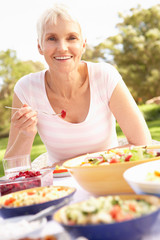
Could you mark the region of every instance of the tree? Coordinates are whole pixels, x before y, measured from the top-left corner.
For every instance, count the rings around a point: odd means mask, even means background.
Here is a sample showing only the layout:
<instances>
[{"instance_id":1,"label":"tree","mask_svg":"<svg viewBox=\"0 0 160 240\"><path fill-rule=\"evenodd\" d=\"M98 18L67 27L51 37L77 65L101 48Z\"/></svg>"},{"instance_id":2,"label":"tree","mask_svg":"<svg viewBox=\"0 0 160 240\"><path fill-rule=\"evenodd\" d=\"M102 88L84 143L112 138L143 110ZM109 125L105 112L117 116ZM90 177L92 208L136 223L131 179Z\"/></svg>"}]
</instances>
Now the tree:
<instances>
[{"instance_id":1,"label":"tree","mask_svg":"<svg viewBox=\"0 0 160 240\"><path fill-rule=\"evenodd\" d=\"M14 86L17 81L23 76L32 72L36 72L41 70L45 68L44 67L43 64L39 62L27 61L19 61L16 55L16 51L9 49L8 50L0 52L0 79L1 83L0 94L0 117L1 115L0 122L0 136L8 134L10 125L10 111L8 111L3 107L6 105L11 106Z\"/></svg>"},{"instance_id":2,"label":"tree","mask_svg":"<svg viewBox=\"0 0 160 240\"><path fill-rule=\"evenodd\" d=\"M159 4L148 9L142 9L140 5L130 10L126 16L119 12L119 16L122 20L117 26L119 33L106 39L103 43L103 45L108 53L112 56L113 62L117 67L123 78L133 95L136 101L139 102L140 100L145 101L153 97L160 95L160 54L160 6Z\"/></svg>"},{"instance_id":3,"label":"tree","mask_svg":"<svg viewBox=\"0 0 160 240\"><path fill-rule=\"evenodd\" d=\"M96 46L92 46L88 45L87 44L86 49L82 57L82 60L94 62L104 61L106 59L105 56L105 51L103 43L100 44Z\"/></svg>"}]
</instances>

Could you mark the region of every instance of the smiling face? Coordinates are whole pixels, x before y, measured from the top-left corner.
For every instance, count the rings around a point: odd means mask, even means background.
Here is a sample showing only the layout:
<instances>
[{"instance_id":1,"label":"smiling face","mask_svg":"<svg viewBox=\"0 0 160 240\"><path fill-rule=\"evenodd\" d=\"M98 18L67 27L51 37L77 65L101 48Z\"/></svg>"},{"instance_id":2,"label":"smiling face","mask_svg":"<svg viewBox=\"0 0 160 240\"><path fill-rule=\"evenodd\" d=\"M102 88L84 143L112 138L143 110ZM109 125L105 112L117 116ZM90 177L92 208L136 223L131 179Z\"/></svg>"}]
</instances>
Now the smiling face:
<instances>
[{"instance_id":1,"label":"smiling face","mask_svg":"<svg viewBox=\"0 0 160 240\"><path fill-rule=\"evenodd\" d=\"M61 18L62 17L58 17L56 23L52 23L48 22L46 23L43 37L41 45L41 47L39 43L38 46L40 54L44 55L44 57L46 61L49 66L49 68L55 71L66 72L70 72L76 69L78 69L78 66L85 48L85 41L84 41L82 36L81 29L78 23L70 20L66 20Z\"/></svg>"}]
</instances>

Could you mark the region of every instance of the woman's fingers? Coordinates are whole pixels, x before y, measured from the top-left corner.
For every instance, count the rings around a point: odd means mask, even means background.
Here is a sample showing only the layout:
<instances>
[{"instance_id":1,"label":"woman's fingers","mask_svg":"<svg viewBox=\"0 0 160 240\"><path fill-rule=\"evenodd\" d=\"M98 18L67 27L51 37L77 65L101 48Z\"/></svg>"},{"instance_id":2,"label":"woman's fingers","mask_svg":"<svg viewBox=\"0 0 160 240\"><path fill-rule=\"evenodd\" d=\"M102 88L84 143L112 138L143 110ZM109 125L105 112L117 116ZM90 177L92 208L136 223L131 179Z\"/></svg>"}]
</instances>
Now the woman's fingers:
<instances>
[{"instance_id":1,"label":"woman's fingers","mask_svg":"<svg viewBox=\"0 0 160 240\"><path fill-rule=\"evenodd\" d=\"M25 114L32 111L31 107L27 106L25 107L23 107L18 110L15 111L12 117L12 120L18 120L19 119Z\"/></svg>"},{"instance_id":2,"label":"woman's fingers","mask_svg":"<svg viewBox=\"0 0 160 240\"><path fill-rule=\"evenodd\" d=\"M32 110L31 107L27 106L22 105L24 106L23 107L14 113L12 117L12 123L13 123L15 127L22 129L29 127L33 125L34 127L37 123L37 112Z\"/></svg>"},{"instance_id":3,"label":"woman's fingers","mask_svg":"<svg viewBox=\"0 0 160 240\"><path fill-rule=\"evenodd\" d=\"M34 122L35 116L37 119L37 113L35 112L28 112L26 113L22 114L24 115L19 114L15 115L15 117L13 119L14 124L17 128L18 127L27 123L28 122L32 122L30 123Z\"/></svg>"},{"instance_id":4,"label":"woman's fingers","mask_svg":"<svg viewBox=\"0 0 160 240\"><path fill-rule=\"evenodd\" d=\"M28 128L26 127L36 126L37 122L37 116L32 116L28 118L21 118L18 122L17 120L14 124L15 127L23 129Z\"/></svg>"}]
</instances>

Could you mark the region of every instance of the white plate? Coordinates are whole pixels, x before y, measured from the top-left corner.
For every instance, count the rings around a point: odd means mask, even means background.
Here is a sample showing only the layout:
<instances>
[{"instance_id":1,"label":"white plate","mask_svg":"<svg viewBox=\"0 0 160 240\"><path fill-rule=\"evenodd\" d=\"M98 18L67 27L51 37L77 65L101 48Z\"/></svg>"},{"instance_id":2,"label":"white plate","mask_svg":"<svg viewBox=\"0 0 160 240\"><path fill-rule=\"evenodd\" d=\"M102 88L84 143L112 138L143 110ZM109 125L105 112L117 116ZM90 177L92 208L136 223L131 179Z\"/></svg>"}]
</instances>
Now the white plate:
<instances>
[{"instance_id":1,"label":"white plate","mask_svg":"<svg viewBox=\"0 0 160 240\"><path fill-rule=\"evenodd\" d=\"M0 235L1 239L6 240L10 240L12 235L12 239L18 239L30 236L31 235L39 234L42 229L46 224L47 223L47 219L45 218L39 219L41 220L34 221L30 223L26 220L32 215L28 215L26 216L22 216L11 218L4 220L1 219L0 224Z\"/></svg>"},{"instance_id":2,"label":"white plate","mask_svg":"<svg viewBox=\"0 0 160 240\"><path fill-rule=\"evenodd\" d=\"M147 182L146 177L149 172L154 172L152 171L160 169L160 160L155 160L155 161L144 163L133 167L126 170L123 175L124 178L132 188L137 194L145 194L145 193L149 194L153 194L159 196L160 196L160 182L148 181Z\"/></svg>"},{"instance_id":3,"label":"white plate","mask_svg":"<svg viewBox=\"0 0 160 240\"><path fill-rule=\"evenodd\" d=\"M70 172L66 172L62 173L53 173L53 177L57 178L64 177L70 177L71 176Z\"/></svg>"}]
</instances>

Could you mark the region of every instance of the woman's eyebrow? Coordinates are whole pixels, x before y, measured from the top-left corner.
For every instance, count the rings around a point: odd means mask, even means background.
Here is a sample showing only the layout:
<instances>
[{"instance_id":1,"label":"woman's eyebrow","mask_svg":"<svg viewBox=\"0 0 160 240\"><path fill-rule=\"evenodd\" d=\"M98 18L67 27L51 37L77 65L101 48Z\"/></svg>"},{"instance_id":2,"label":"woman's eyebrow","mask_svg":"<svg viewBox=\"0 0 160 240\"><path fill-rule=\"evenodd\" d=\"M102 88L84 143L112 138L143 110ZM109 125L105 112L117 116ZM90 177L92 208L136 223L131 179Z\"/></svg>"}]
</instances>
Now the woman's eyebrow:
<instances>
[{"instance_id":1,"label":"woman's eyebrow","mask_svg":"<svg viewBox=\"0 0 160 240\"><path fill-rule=\"evenodd\" d=\"M81 36L80 35L79 33L75 32L70 32L65 36L72 36L70 35L77 37Z\"/></svg>"},{"instance_id":2,"label":"woman's eyebrow","mask_svg":"<svg viewBox=\"0 0 160 240\"><path fill-rule=\"evenodd\" d=\"M77 32L70 32L67 34L79 35Z\"/></svg>"},{"instance_id":3,"label":"woman's eyebrow","mask_svg":"<svg viewBox=\"0 0 160 240\"><path fill-rule=\"evenodd\" d=\"M80 36L80 34L76 32L68 32L66 35L66 36L75 35L76 37ZM58 34L57 34L53 32L48 32L48 34L47 32L45 36L47 37L48 36L53 36L58 37Z\"/></svg>"},{"instance_id":4,"label":"woman's eyebrow","mask_svg":"<svg viewBox=\"0 0 160 240\"><path fill-rule=\"evenodd\" d=\"M50 33L46 33L46 36L51 35L57 36L57 34L53 32L48 32Z\"/></svg>"}]
</instances>

